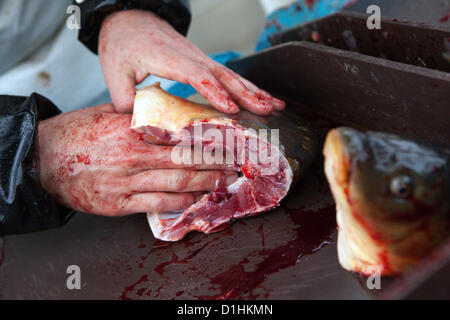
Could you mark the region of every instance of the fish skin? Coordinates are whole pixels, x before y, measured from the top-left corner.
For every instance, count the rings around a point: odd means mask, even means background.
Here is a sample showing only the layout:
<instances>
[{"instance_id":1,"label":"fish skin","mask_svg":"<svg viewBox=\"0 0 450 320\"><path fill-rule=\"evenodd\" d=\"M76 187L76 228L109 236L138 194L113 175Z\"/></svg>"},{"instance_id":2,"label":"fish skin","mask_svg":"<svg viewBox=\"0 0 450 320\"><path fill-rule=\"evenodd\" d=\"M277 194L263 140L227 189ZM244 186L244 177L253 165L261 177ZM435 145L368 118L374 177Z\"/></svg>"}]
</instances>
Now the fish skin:
<instances>
[{"instance_id":1,"label":"fish skin","mask_svg":"<svg viewBox=\"0 0 450 320\"><path fill-rule=\"evenodd\" d=\"M342 127L329 132L324 146L325 172L337 206L337 220L339 229L338 242L338 250L339 262L344 269L368 275L373 272L372 266L376 266L382 275L396 275L406 272L417 265L428 254L450 236L450 170L449 165L450 151L408 138L390 134L373 132L364 133L350 128ZM406 176L413 183L400 194L390 185Z\"/></svg>"},{"instance_id":2,"label":"fish skin","mask_svg":"<svg viewBox=\"0 0 450 320\"><path fill-rule=\"evenodd\" d=\"M236 190L245 191L246 196L233 197L230 202L243 200L249 197L253 197L258 200L255 208L235 211L227 209L227 200L220 204L218 208L225 208L228 214L199 214L206 206L204 201L210 201L210 195L204 196L200 201L188 208L184 212L158 213L152 212L147 215L152 230L156 238L166 241L179 241L189 232L195 230L207 233L220 231L227 226L234 220L263 213L278 206L280 202L307 170L316 157L319 151L319 140L317 134L310 127L308 123L291 111L275 112L270 116L266 117L259 116L243 110L238 114L233 115L221 113L207 105L207 100L197 97L195 103L170 95L163 91L157 83L156 85L139 90L136 96L134 112L131 129L142 134L144 139L153 143L175 145L180 141L186 141L185 129L199 125L209 124L223 126L236 129L242 137L250 137L254 136L250 129L256 130L265 129L279 129L280 146L271 146L280 156L280 168L276 175L284 176L285 183L281 184L282 188L272 188L274 193L270 194L259 189L253 188L254 177L248 177L243 167L234 167L237 171L245 173L232 185L227 187L227 194L237 194ZM251 181L246 190L238 189L247 181ZM270 145L271 138L270 134L263 140ZM265 180L265 176L256 176L256 179Z\"/></svg>"}]
</instances>

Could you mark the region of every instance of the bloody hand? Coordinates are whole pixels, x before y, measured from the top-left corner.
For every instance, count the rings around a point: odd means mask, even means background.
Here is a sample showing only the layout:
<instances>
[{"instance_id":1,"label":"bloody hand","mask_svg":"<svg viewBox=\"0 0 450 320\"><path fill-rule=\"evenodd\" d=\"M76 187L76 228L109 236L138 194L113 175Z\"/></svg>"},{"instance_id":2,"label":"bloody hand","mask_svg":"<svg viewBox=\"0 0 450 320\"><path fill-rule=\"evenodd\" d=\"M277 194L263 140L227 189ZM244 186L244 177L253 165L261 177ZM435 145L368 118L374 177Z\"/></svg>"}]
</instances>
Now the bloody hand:
<instances>
[{"instance_id":1,"label":"bloody hand","mask_svg":"<svg viewBox=\"0 0 450 320\"><path fill-rule=\"evenodd\" d=\"M284 109L285 104L225 67L215 62L207 56L198 48L172 28L169 23L150 12L135 10L130 10L110 14L104 21L101 29L99 43L99 55L105 79L111 94L116 111L123 113L132 112L136 84L141 82L150 74L191 85L215 107L219 110L226 113L237 113L239 109L236 103L254 113L265 115Z\"/></svg>"},{"instance_id":2,"label":"bloody hand","mask_svg":"<svg viewBox=\"0 0 450 320\"><path fill-rule=\"evenodd\" d=\"M223 166L189 166L175 165L171 160L172 147L152 145L144 141L142 137L130 130L131 115L115 113L113 105L104 105L63 114L39 123L37 139L37 165L42 186L63 205L82 212L112 216L118 216L146 211L161 212L185 209L206 192L215 189L218 182L228 185L237 179L236 172L225 171Z\"/></svg>"}]
</instances>

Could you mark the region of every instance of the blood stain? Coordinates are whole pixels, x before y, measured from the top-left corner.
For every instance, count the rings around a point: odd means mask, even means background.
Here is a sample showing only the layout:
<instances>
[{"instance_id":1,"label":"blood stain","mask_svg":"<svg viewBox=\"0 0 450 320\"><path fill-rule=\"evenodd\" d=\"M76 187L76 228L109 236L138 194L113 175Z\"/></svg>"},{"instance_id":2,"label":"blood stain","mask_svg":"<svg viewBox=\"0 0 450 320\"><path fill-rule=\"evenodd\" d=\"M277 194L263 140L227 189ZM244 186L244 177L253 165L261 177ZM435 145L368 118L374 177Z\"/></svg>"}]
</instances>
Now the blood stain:
<instances>
[{"instance_id":1,"label":"blood stain","mask_svg":"<svg viewBox=\"0 0 450 320\"><path fill-rule=\"evenodd\" d=\"M137 293L136 294L134 297L130 297L129 294L133 292L134 292L136 287L141 284L149 281L148 277L147 275L143 275L139 280L128 287L126 287L124 291L120 297L121 300L131 300L136 297Z\"/></svg>"},{"instance_id":2,"label":"blood stain","mask_svg":"<svg viewBox=\"0 0 450 320\"><path fill-rule=\"evenodd\" d=\"M91 162L90 161L89 155L88 155L81 154L77 155L77 162L80 163L84 163L86 165L90 165Z\"/></svg>"},{"instance_id":3,"label":"blood stain","mask_svg":"<svg viewBox=\"0 0 450 320\"><path fill-rule=\"evenodd\" d=\"M330 206L317 211L303 210L305 209L292 210L285 208L285 210L295 226L295 237L286 243L274 248L265 248L264 229L262 223L257 232L261 234L262 247L255 252L262 260L254 266L253 271L246 271L245 265L249 263L248 257L243 257L238 264L229 266L227 270L214 276L204 275L210 281L210 291L219 291L217 295L199 296L195 298L206 300L216 300L245 298L256 299L257 295L254 292L264 282L267 276L297 264L301 261L304 256L315 253L325 246L331 243L331 236L336 231L335 206ZM171 255L170 259L157 265L154 270L163 280L163 284L154 290L154 298L159 297L161 289L169 286L169 276L166 272L166 267L173 264L189 264L193 258L200 254L205 247L215 242L215 238L194 250L190 250L189 254L182 258L177 255L169 248ZM125 289L120 298L124 300L138 298L142 296L147 289L139 288L142 284L150 281L148 275L144 275L136 282ZM141 257L142 261L139 265L141 269L145 261L156 249L168 246L172 243L156 240L151 251L145 256ZM190 247L200 242L202 238L198 241L193 241L190 237L181 242L185 247ZM267 289L263 296L267 298L271 292ZM175 296L183 295L178 291ZM147 296L152 295L148 291Z\"/></svg>"},{"instance_id":4,"label":"blood stain","mask_svg":"<svg viewBox=\"0 0 450 320\"><path fill-rule=\"evenodd\" d=\"M185 291L178 291L176 294L177 297L181 296L184 292Z\"/></svg>"},{"instance_id":5,"label":"blood stain","mask_svg":"<svg viewBox=\"0 0 450 320\"><path fill-rule=\"evenodd\" d=\"M243 266L249 262L247 258L242 259L238 265L233 265L227 270L211 278L210 281L212 285L211 290L215 290L219 289L220 293L212 296L201 296L196 298L207 300L215 300L240 299L245 293L249 299L255 299L258 297L252 292L265 280L268 275L275 273L281 270L298 264L303 256L317 252L326 245L331 243L331 236L336 229L335 212L335 207L331 206L317 211L293 210L287 210L291 219L296 226L296 237L287 243L278 247L271 249L261 249L258 253L263 258L262 262L256 264L254 271L246 271Z\"/></svg>"},{"instance_id":6,"label":"blood stain","mask_svg":"<svg viewBox=\"0 0 450 320\"><path fill-rule=\"evenodd\" d=\"M316 1L317 0L305 0L305 3L308 8L311 9Z\"/></svg>"},{"instance_id":7,"label":"blood stain","mask_svg":"<svg viewBox=\"0 0 450 320\"><path fill-rule=\"evenodd\" d=\"M438 21L442 22L440 23L448 22L450 18L450 12L448 13Z\"/></svg>"}]
</instances>

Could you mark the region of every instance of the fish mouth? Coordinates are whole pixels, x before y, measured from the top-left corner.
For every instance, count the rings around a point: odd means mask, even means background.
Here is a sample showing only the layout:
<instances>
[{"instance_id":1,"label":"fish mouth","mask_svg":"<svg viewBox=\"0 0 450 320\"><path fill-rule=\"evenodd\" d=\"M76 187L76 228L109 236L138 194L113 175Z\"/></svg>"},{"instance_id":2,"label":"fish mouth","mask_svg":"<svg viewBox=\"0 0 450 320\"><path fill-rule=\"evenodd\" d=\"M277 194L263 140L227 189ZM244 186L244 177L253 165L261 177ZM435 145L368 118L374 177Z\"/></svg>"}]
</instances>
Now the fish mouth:
<instances>
[{"instance_id":1,"label":"fish mouth","mask_svg":"<svg viewBox=\"0 0 450 320\"><path fill-rule=\"evenodd\" d=\"M365 159L366 152L364 146L364 134L354 129L342 127L331 130L328 134L324 145L325 171L327 177L332 187L334 186L339 188L339 202L348 202L348 195L352 173L356 162Z\"/></svg>"},{"instance_id":2,"label":"fish mouth","mask_svg":"<svg viewBox=\"0 0 450 320\"><path fill-rule=\"evenodd\" d=\"M337 128L328 133L324 147L325 165L325 173L329 183L336 205L337 221L339 231L338 238L338 256L341 266L346 270L368 275L373 272L374 266L383 270L383 262L380 258L380 248L378 243L371 237L369 228L355 208L359 200L351 193L355 190L355 185L352 180L355 169L355 165L359 160L363 160L365 156L364 140L365 134L350 128Z\"/></svg>"},{"instance_id":3,"label":"fish mouth","mask_svg":"<svg viewBox=\"0 0 450 320\"><path fill-rule=\"evenodd\" d=\"M347 140L345 135L343 135L343 129L339 128L340 129L335 129L329 132L328 136L327 136L324 148L325 164L325 170L327 177L342 188L348 189L351 156L347 147Z\"/></svg>"}]
</instances>

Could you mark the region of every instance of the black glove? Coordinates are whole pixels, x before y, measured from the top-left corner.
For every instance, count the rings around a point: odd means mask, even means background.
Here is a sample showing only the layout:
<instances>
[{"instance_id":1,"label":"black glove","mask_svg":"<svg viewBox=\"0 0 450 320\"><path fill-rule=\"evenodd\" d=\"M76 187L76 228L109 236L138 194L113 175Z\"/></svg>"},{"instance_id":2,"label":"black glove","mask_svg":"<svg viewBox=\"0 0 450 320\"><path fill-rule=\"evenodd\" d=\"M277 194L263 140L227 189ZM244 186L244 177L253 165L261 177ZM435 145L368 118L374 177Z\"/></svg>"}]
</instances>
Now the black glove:
<instances>
[{"instance_id":1,"label":"black glove","mask_svg":"<svg viewBox=\"0 0 450 320\"><path fill-rule=\"evenodd\" d=\"M85 0L79 5L81 10L81 28L79 32L79 40L94 53L97 54L98 48L98 39L102 23L106 16L113 12L122 10L139 9L154 12L167 21L181 34L186 36L191 19L189 0Z\"/></svg>"},{"instance_id":2,"label":"black glove","mask_svg":"<svg viewBox=\"0 0 450 320\"><path fill-rule=\"evenodd\" d=\"M47 119L60 113L59 109L50 101L37 94L33 94L29 97L0 96L0 219L0 235L23 233L48 229L60 226L66 223L74 212L55 203L46 191L42 189L35 167L34 155L36 150L35 139L38 121Z\"/></svg>"}]
</instances>

